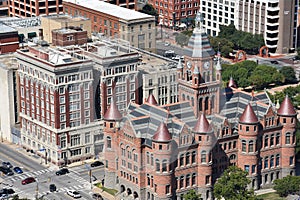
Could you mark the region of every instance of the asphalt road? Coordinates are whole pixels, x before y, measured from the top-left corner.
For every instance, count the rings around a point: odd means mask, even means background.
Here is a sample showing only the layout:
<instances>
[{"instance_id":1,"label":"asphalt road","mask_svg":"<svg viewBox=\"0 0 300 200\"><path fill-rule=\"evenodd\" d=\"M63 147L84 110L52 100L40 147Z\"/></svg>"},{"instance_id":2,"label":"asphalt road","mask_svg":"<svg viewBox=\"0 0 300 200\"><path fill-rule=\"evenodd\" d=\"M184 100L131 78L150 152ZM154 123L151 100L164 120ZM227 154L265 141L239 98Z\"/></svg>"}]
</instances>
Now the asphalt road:
<instances>
[{"instance_id":1,"label":"asphalt road","mask_svg":"<svg viewBox=\"0 0 300 200\"><path fill-rule=\"evenodd\" d=\"M1 163L4 161L8 161L14 166L19 166L25 172L22 174L16 174L16 173L12 176L1 176L2 182L1 180L0 188L11 188L21 197L25 197L31 199L35 199L37 192L39 197L43 197L44 199L53 200L53 199L58 200L62 199L63 200L74 199L66 194L67 190L72 189L79 191L83 197L80 199L91 199L92 191L91 193L91 188L89 172L89 165L83 165L71 168L69 168L70 173L65 175L60 176L54 175L58 168L52 167L46 167L40 164L40 158L33 157L33 154L27 152L23 149L18 148L12 149L8 146L0 143L0 157ZM104 167L97 167L92 169L92 181L95 181L96 179L101 180L104 178ZM26 185L22 185L21 181L28 177L33 177L38 181ZM49 191L49 184L55 184L58 191L53 193Z\"/></svg>"}]
</instances>

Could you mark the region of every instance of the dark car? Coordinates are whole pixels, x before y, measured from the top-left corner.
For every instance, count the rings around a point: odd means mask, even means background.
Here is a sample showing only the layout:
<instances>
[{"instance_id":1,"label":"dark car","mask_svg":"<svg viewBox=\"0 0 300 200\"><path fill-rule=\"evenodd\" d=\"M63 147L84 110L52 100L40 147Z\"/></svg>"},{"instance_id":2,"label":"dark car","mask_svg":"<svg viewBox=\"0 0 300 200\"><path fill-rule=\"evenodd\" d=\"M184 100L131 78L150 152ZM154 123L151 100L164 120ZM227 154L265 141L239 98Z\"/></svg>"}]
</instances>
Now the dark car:
<instances>
[{"instance_id":1,"label":"dark car","mask_svg":"<svg viewBox=\"0 0 300 200\"><path fill-rule=\"evenodd\" d=\"M13 170L18 174L19 174L23 173L22 169L19 167L14 167Z\"/></svg>"},{"instance_id":2,"label":"dark car","mask_svg":"<svg viewBox=\"0 0 300 200\"><path fill-rule=\"evenodd\" d=\"M271 64L279 64L278 61L274 60L269 62L273 63Z\"/></svg>"},{"instance_id":3,"label":"dark car","mask_svg":"<svg viewBox=\"0 0 300 200\"><path fill-rule=\"evenodd\" d=\"M23 180L22 180L21 184L22 182L22 185L25 185L36 181L35 178L31 177L29 177L27 178Z\"/></svg>"},{"instance_id":4,"label":"dark car","mask_svg":"<svg viewBox=\"0 0 300 200\"><path fill-rule=\"evenodd\" d=\"M55 189L57 189L55 184L50 184L49 187L50 192L53 192L57 190Z\"/></svg>"},{"instance_id":5,"label":"dark car","mask_svg":"<svg viewBox=\"0 0 300 200\"><path fill-rule=\"evenodd\" d=\"M10 162L2 162L2 166L6 167L7 168L12 168L13 167Z\"/></svg>"},{"instance_id":6,"label":"dark car","mask_svg":"<svg viewBox=\"0 0 300 200\"><path fill-rule=\"evenodd\" d=\"M3 167L2 165L0 168L0 170L4 175L8 176L12 176L14 174L11 169Z\"/></svg>"},{"instance_id":7,"label":"dark car","mask_svg":"<svg viewBox=\"0 0 300 200\"><path fill-rule=\"evenodd\" d=\"M70 172L69 171L67 168L63 168L63 169L58 170L56 173L57 176L64 175Z\"/></svg>"},{"instance_id":8,"label":"dark car","mask_svg":"<svg viewBox=\"0 0 300 200\"><path fill-rule=\"evenodd\" d=\"M91 167L103 166L104 165L103 162L99 161L94 161L96 162L91 163Z\"/></svg>"},{"instance_id":9,"label":"dark car","mask_svg":"<svg viewBox=\"0 0 300 200\"><path fill-rule=\"evenodd\" d=\"M9 188L5 188L0 190L0 194L14 194L15 192L13 189Z\"/></svg>"},{"instance_id":10,"label":"dark car","mask_svg":"<svg viewBox=\"0 0 300 200\"><path fill-rule=\"evenodd\" d=\"M99 200L103 200L103 197L98 193L93 193L92 196L93 199Z\"/></svg>"}]
</instances>

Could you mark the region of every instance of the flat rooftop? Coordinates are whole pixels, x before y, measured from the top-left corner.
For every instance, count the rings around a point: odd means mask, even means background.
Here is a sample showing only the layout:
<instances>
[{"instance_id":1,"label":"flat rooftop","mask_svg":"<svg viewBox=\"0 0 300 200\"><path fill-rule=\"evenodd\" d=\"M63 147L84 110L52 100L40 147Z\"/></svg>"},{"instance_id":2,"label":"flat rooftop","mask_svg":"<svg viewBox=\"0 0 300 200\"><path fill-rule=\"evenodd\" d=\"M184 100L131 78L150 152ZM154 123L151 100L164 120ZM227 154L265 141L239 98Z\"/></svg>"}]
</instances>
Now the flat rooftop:
<instances>
[{"instance_id":1,"label":"flat rooftop","mask_svg":"<svg viewBox=\"0 0 300 200\"><path fill-rule=\"evenodd\" d=\"M67 22L82 21L90 20L90 19L82 17L83 16L78 16L74 17L70 15L62 14L51 14L53 15L43 16L42 17L42 18L46 18L48 19L55 20L57 22Z\"/></svg>"},{"instance_id":2,"label":"flat rooftop","mask_svg":"<svg viewBox=\"0 0 300 200\"><path fill-rule=\"evenodd\" d=\"M8 70L9 69L18 69L18 65L15 55L15 53L11 53L9 54L4 54L0 55L0 68L3 68Z\"/></svg>"},{"instance_id":3,"label":"flat rooftop","mask_svg":"<svg viewBox=\"0 0 300 200\"><path fill-rule=\"evenodd\" d=\"M0 23L0 33L3 33L16 32L17 30L11 27L4 24Z\"/></svg>"},{"instance_id":4,"label":"flat rooftop","mask_svg":"<svg viewBox=\"0 0 300 200\"><path fill-rule=\"evenodd\" d=\"M144 19L153 17L155 17L150 15L139 12L121 7L119 6L104 2L105 1L93 0L64 0L64 2L67 2L80 5L81 6L103 13L122 19L127 20L131 20Z\"/></svg>"}]
</instances>

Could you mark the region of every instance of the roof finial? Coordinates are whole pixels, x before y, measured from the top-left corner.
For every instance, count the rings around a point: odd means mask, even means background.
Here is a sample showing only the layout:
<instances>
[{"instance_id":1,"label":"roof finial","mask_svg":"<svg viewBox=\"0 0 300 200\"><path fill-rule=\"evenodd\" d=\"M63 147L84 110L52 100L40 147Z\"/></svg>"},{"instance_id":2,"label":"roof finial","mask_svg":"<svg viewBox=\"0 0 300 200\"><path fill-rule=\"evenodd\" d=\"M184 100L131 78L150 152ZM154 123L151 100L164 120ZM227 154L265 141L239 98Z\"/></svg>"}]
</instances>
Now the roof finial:
<instances>
[{"instance_id":1,"label":"roof finial","mask_svg":"<svg viewBox=\"0 0 300 200\"><path fill-rule=\"evenodd\" d=\"M195 22L195 28L198 29L202 30L203 27L202 26L204 20L201 11L200 13L200 8L196 15Z\"/></svg>"}]
</instances>

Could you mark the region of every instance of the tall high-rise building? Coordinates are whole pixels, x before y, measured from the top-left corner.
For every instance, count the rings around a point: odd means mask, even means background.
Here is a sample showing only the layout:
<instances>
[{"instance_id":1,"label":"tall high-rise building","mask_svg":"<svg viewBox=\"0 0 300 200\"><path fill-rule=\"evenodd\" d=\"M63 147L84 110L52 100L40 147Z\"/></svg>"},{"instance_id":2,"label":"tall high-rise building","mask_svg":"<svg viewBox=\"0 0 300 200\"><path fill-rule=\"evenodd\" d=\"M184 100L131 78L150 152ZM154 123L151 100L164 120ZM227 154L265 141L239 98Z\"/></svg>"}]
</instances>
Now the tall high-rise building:
<instances>
[{"instance_id":1,"label":"tall high-rise building","mask_svg":"<svg viewBox=\"0 0 300 200\"><path fill-rule=\"evenodd\" d=\"M99 144L100 138L100 126L95 113L95 85L93 77L93 61L76 54L71 55L46 46L34 46L27 49L18 50L16 54L18 65L20 100L21 143L25 148L35 150L44 157L48 161L59 165L91 158L99 153L95 150ZM40 152L41 148L46 153Z\"/></svg>"},{"instance_id":2,"label":"tall high-rise building","mask_svg":"<svg viewBox=\"0 0 300 200\"><path fill-rule=\"evenodd\" d=\"M297 48L297 17L298 1L294 0L286 0L282 1L278 0L230 0L218 1L204 0L200 2L200 9L203 14L204 20L203 25L209 35L215 36L218 35L220 25L225 25L234 24L237 29L255 34L262 34L265 40L265 43L268 48L270 53L286 53Z\"/></svg>"}]
</instances>

